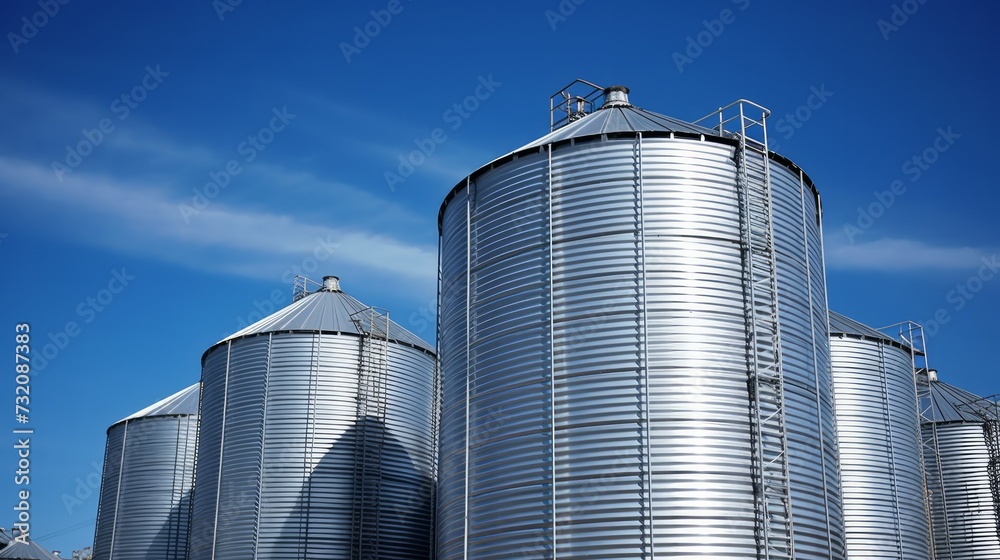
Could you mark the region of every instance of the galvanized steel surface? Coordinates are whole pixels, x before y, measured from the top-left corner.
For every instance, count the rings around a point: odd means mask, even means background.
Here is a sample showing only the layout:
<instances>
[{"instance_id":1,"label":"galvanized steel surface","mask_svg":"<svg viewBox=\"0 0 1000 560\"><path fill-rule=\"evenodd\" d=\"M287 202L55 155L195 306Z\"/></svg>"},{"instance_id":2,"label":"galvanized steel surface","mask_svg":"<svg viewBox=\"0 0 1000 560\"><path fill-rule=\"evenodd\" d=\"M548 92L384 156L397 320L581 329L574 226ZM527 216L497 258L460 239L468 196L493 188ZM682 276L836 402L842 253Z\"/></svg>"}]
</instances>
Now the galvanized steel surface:
<instances>
[{"instance_id":1,"label":"galvanized steel surface","mask_svg":"<svg viewBox=\"0 0 1000 560\"><path fill-rule=\"evenodd\" d=\"M428 559L430 551L433 456L434 355L426 350L391 340L387 346L385 415L358 417L359 365L363 337L352 333L268 332L266 328L257 334L228 340L207 352L203 361L202 423L199 444L198 485L193 502L190 560L303 559L341 559L357 557L358 530L354 514L364 507L365 529L377 531L377 558ZM371 468L381 474L374 488L363 487L361 460L373 461ZM342 298L338 292L316 292L289 307L320 298ZM331 304L312 301L314 308L328 308ZM413 337L399 328L396 337Z\"/></svg>"},{"instance_id":2,"label":"galvanized steel surface","mask_svg":"<svg viewBox=\"0 0 1000 560\"><path fill-rule=\"evenodd\" d=\"M524 146L517 151L544 146L568 139L603 134L646 132L682 132L711 135L716 133L711 129L629 105L606 107L584 118L574 121Z\"/></svg>"},{"instance_id":3,"label":"galvanized steel surface","mask_svg":"<svg viewBox=\"0 0 1000 560\"><path fill-rule=\"evenodd\" d=\"M844 510L848 555L853 558L870 558L918 560L931 558L929 531L924 497L917 404L911 353L870 327L856 328L845 318L831 312L830 343L836 400Z\"/></svg>"},{"instance_id":4,"label":"galvanized steel surface","mask_svg":"<svg viewBox=\"0 0 1000 560\"><path fill-rule=\"evenodd\" d=\"M341 290L316 292L326 294L322 297L308 297L300 299L270 315L225 338L219 344L231 340L265 333L282 332L314 332L360 334L362 331L352 318L352 314L357 314L369 307ZM433 352L433 348L424 341L395 322L391 322L389 328L391 340ZM372 329L361 324L367 331Z\"/></svg>"},{"instance_id":5,"label":"galvanized steel surface","mask_svg":"<svg viewBox=\"0 0 1000 560\"><path fill-rule=\"evenodd\" d=\"M451 194L441 210L440 346L443 387L438 542L438 558L636 558L755 557L743 284L733 146L721 139L675 138L655 133L581 139L519 152L511 160L482 169ZM772 163L782 338L797 558L845 558L827 335L826 299L817 195L799 171Z\"/></svg>"},{"instance_id":6,"label":"galvanized steel surface","mask_svg":"<svg viewBox=\"0 0 1000 560\"><path fill-rule=\"evenodd\" d=\"M111 426L108 433L94 546L94 560L186 560L191 488L194 481L195 452L198 418L198 399L200 384L195 384Z\"/></svg>"},{"instance_id":7,"label":"galvanized steel surface","mask_svg":"<svg viewBox=\"0 0 1000 560\"><path fill-rule=\"evenodd\" d=\"M889 345L904 349L908 352L911 347L885 333L846 316L831 310L829 313L829 332L832 334L845 334L857 338L874 341L879 341Z\"/></svg>"},{"instance_id":8,"label":"galvanized steel surface","mask_svg":"<svg viewBox=\"0 0 1000 560\"><path fill-rule=\"evenodd\" d=\"M972 415L964 405L981 398L973 394L937 380L930 384L938 421L924 424L923 429L929 438L934 435L938 444L936 457L931 451L925 453L928 483L932 500L935 546L938 560L996 560L1000 559L1000 531L988 471L989 456L981 420Z\"/></svg>"},{"instance_id":9,"label":"galvanized steel surface","mask_svg":"<svg viewBox=\"0 0 1000 560\"><path fill-rule=\"evenodd\" d=\"M941 381L934 381L929 384L933 410L928 415L937 422L965 422L978 423L982 422L982 418L974 412L974 408L969 405L986 402L984 398L962 389Z\"/></svg>"}]
</instances>

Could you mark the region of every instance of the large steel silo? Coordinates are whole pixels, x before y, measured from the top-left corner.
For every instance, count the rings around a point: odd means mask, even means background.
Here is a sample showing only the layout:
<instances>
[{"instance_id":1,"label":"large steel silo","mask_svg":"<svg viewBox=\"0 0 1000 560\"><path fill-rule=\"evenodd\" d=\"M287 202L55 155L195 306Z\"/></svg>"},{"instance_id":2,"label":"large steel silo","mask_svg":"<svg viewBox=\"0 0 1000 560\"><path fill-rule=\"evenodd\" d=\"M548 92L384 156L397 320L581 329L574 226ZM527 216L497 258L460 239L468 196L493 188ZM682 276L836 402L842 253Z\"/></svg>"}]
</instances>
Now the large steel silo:
<instances>
[{"instance_id":1,"label":"large steel silo","mask_svg":"<svg viewBox=\"0 0 1000 560\"><path fill-rule=\"evenodd\" d=\"M922 378L926 412L923 428L928 486L931 496L931 508L933 515L935 549L938 560L1000 560L1000 433L1000 407L995 400L986 399L938 380L936 372L932 370L930 376Z\"/></svg>"},{"instance_id":2,"label":"large steel silo","mask_svg":"<svg viewBox=\"0 0 1000 560\"><path fill-rule=\"evenodd\" d=\"M195 450L198 421L199 384L195 384L112 425L108 430L93 555L94 560L186 560L191 490L194 482Z\"/></svg>"},{"instance_id":3,"label":"large steel silo","mask_svg":"<svg viewBox=\"0 0 1000 560\"><path fill-rule=\"evenodd\" d=\"M306 294L285 308L215 344L203 356L202 394L196 489L193 500L190 560L429 559L431 546L435 432L435 355L431 347L378 311L342 292L337 277L327 277L317 291Z\"/></svg>"},{"instance_id":4,"label":"large steel silo","mask_svg":"<svg viewBox=\"0 0 1000 560\"><path fill-rule=\"evenodd\" d=\"M911 347L873 328L831 311L830 316L831 361L834 381L845 527L848 556L852 558L915 560L932 558L924 485L920 430L920 420Z\"/></svg>"},{"instance_id":5,"label":"large steel silo","mask_svg":"<svg viewBox=\"0 0 1000 560\"><path fill-rule=\"evenodd\" d=\"M595 88L591 94L558 98L565 126L475 171L452 190L440 208L439 344L442 390L437 546L441 560L532 558L757 558L843 559L844 549L828 339L820 200L812 181L792 162L767 150L763 108L744 101L723 109L702 127L631 106L625 87Z\"/></svg>"}]
</instances>

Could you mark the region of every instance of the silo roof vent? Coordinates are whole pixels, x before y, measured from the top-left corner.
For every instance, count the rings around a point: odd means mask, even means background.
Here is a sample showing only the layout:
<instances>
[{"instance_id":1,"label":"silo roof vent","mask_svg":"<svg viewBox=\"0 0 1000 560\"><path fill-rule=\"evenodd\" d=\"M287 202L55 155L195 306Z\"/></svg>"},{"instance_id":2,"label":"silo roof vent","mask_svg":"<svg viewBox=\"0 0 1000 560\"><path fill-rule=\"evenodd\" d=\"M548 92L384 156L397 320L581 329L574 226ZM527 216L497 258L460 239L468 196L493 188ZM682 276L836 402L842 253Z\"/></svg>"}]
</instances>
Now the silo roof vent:
<instances>
[{"instance_id":1,"label":"silo roof vent","mask_svg":"<svg viewBox=\"0 0 1000 560\"><path fill-rule=\"evenodd\" d=\"M602 108L626 106L630 106L628 99L629 88L621 85L616 85L604 88L604 102L601 107Z\"/></svg>"},{"instance_id":2,"label":"silo roof vent","mask_svg":"<svg viewBox=\"0 0 1000 560\"><path fill-rule=\"evenodd\" d=\"M330 292L338 292L342 291L340 287L339 277L335 276L324 276L322 283L322 290Z\"/></svg>"},{"instance_id":3,"label":"silo roof vent","mask_svg":"<svg viewBox=\"0 0 1000 560\"><path fill-rule=\"evenodd\" d=\"M325 276L321 283L299 276L294 280L296 291L291 304L221 340L206 351L206 355L216 346L231 340L270 333L304 332L366 334L372 330L372 315L385 326L387 317L381 312L372 313L374 308L359 301L342 291L338 276ZM433 347L394 321L388 321L389 340L401 343L433 353ZM306 291L306 285L316 286L315 291Z\"/></svg>"}]
</instances>

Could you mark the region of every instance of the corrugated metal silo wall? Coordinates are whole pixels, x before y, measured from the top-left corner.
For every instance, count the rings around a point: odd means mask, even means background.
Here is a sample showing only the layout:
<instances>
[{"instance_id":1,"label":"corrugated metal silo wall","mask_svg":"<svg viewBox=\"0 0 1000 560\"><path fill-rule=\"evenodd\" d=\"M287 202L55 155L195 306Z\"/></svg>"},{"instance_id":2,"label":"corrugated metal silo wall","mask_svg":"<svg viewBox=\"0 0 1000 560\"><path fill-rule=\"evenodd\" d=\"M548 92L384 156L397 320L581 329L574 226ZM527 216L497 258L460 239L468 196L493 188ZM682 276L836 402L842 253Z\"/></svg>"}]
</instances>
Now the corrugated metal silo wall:
<instances>
[{"instance_id":1,"label":"corrugated metal silo wall","mask_svg":"<svg viewBox=\"0 0 1000 560\"><path fill-rule=\"evenodd\" d=\"M190 560L216 559L340 559L357 557L358 536L353 527L358 505L365 507L365 528L377 532L377 557L426 560L430 555L432 477L434 465L433 420L434 357L423 351L392 342L388 344L387 404L384 418L358 418L358 397L360 336L282 333L236 340L213 349L206 357L203 371L202 420L199 444L198 485L193 502ZM364 430L378 438L379 499L368 496L359 505L356 464L361 454L359 434Z\"/></svg>"},{"instance_id":2,"label":"corrugated metal silo wall","mask_svg":"<svg viewBox=\"0 0 1000 560\"><path fill-rule=\"evenodd\" d=\"M832 335L831 344L843 488L844 509L848 554L853 558L920 560L930 558L930 540L924 496L920 451L919 422L911 358L908 351L879 341Z\"/></svg>"},{"instance_id":3,"label":"corrugated metal silo wall","mask_svg":"<svg viewBox=\"0 0 1000 560\"><path fill-rule=\"evenodd\" d=\"M656 550L674 557L755 557L757 549L754 533L744 306L733 146L704 140L627 137L569 143L519 156L473 179L448 202L442 214L439 344L443 382L438 548L439 558L642 558ZM817 198L794 171L772 163L786 395L798 558L844 558L844 551L827 335L826 299Z\"/></svg>"},{"instance_id":4,"label":"corrugated metal silo wall","mask_svg":"<svg viewBox=\"0 0 1000 560\"><path fill-rule=\"evenodd\" d=\"M774 212L775 243L778 263L779 306L781 325L782 363L788 421L791 484L797 558L842 558L846 557L838 457L839 459L828 336L828 316L821 220L822 210L818 197L805 182L802 173L772 162L771 172Z\"/></svg>"},{"instance_id":5,"label":"corrugated metal silo wall","mask_svg":"<svg viewBox=\"0 0 1000 560\"><path fill-rule=\"evenodd\" d=\"M112 427L108 433L94 548L94 560L186 560L191 491L194 479L195 450L198 416L186 415L140 418L126 421Z\"/></svg>"},{"instance_id":6,"label":"corrugated metal silo wall","mask_svg":"<svg viewBox=\"0 0 1000 560\"><path fill-rule=\"evenodd\" d=\"M994 507L988 472L989 455L981 424L969 422L926 424L922 427L928 439L932 436L930 431L936 426L938 446L941 462L939 466L931 452L924 452L933 513L935 548L938 560L1000 560L999 526Z\"/></svg>"}]
</instances>

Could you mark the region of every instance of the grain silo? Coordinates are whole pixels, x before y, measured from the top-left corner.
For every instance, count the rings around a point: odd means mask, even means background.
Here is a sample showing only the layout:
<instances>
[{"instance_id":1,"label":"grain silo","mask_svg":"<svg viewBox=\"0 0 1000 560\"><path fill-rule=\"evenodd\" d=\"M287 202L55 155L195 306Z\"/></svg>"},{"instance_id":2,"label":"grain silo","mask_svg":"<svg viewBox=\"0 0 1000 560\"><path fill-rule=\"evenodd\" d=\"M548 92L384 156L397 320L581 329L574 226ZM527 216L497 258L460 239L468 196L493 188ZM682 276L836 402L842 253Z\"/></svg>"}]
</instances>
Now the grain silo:
<instances>
[{"instance_id":1,"label":"grain silo","mask_svg":"<svg viewBox=\"0 0 1000 560\"><path fill-rule=\"evenodd\" d=\"M932 370L921 379L924 392L925 422L923 426L925 457L933 517L935 548L938 560L1000 560L1000 432L1000 405L996 400L981 397L938 380L936 371Z\"/></svg>"},{"instance_id":2,"label":"grain silo","mask_svg":"<svg viewBox=\"0 0 1000 560\"><path fill-rule=\"evenodd\" d=\"M291 305L213 345L203 356L201 420L198 446L197 487L193 501L190 560L303 559L429 559L431 539L435 433L435 356L432 348L379 311L342 292L337 277L326 277L318 291L300 293Z\"/></svg>"},{"instance_id":3,"label":"grain silo","mask_svg":"<svg viewBox=\"0 0 1000 560\"><path fill-rule=\"evenodd\" d=\"M878 330L831 311L830 316L831 361L834 380L846 540L849 558L918 560L931 558L931 545L922 464L920 426L912 349L910 344L897 340Z\"/></svg>"},{"instance_id":4,"label":"grain silo","mask_svg":"<svg viewBox=\"0 0 1000 560\"><path fill-rule=\"evenodd\" d=\"M579 80L553 97L552 133L478 169L449 192L440 210L439 344L442 390L437 546L441 560L532 558L791 558L840 559L845 558L829 355L820 199L811 179L791 161L766 149L766 109L743 100L709 115L702 127L632 106L625 87L601 88Z\"/></svg>"},{"instance_id":5,"label":"grain silo","mask_svg":"<svg viewBox=\"0 0 1000 560\"><path fill-rule=\"evenodd\" d=\"M195 384L114 424L108 430L93 555L95 560L182 560L186 558L191 491L194 481L195 453L198 419L199 384Z\"/></svg>"}]
</instances>

